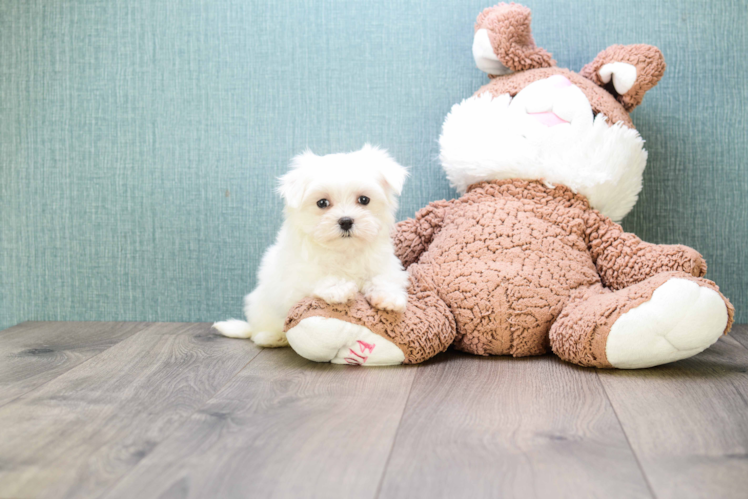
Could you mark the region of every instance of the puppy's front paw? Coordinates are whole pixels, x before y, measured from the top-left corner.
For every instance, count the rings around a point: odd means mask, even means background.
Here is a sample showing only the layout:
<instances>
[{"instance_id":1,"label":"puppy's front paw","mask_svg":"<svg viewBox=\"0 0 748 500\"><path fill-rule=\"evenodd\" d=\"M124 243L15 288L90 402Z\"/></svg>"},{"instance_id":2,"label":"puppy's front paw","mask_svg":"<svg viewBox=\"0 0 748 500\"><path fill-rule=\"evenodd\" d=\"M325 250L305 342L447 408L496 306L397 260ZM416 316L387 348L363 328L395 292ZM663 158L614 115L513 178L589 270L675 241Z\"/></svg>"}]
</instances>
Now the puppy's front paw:
<instances>
[{"instance_id":1,"label":"puppy's front paw","mask_svg":"<svg viewBox=\"0 0 748 500\"><path fill-rule=\"evenodd\" d=\"M373 288L366 293L365 297L370 304L377 309L394 312L401 313L406 310L408 296L406 291L402 290L398 290L378 288Z\"/></svg>"},{"instance_id":2,"label":"puppy's front paw","mask_svg":"<svg viewBox=\"0 0 748 500\"><path fill-rule=\"evenodd\" d=\"M358 292L358 288L356 284L350 281L344 280L327 280L315 289L314 294L317 297L323 300L329 304L343 304L353 299Z\"/></svg>"}]
</instances>

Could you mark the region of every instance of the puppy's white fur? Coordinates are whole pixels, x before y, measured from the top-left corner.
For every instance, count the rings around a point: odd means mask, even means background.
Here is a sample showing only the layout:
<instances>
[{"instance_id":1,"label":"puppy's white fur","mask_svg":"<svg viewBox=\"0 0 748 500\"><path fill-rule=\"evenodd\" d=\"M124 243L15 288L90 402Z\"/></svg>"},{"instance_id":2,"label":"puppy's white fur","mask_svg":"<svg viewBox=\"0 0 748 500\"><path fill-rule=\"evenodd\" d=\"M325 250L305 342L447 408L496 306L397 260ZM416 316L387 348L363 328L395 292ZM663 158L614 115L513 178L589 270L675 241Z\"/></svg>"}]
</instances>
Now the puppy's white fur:
<instances>
[{"instance_id":1,"label":"puppy's white fur","mask_svg":"<svg viewBox=\"0 0 748 500\"><path fill-rule=\"evenodd\" d=\"M288 173L281 177L278 191L285 200L285 219L275 242L263 256L258 273L258 286L244 299L244 311L248 322L233 319L216 323L214 327L225 336L251 339L260 346L275 347L288 345L283 327L289 309L304 297L315 296L331 304L348 302L360 291L375 308L400 312L405 310L407 299L408 275L395 255L390 233L394 226L398 200L408 173L384 151L366 144L359 152L319 156L308 151L294 158ZM345 216L354 220L350 231L345 231L338 222ZM316 204L324 198L330 205L322 209ZM366 205L359 202L362 195L370 200Z\"/></svg>"}]
</instances>

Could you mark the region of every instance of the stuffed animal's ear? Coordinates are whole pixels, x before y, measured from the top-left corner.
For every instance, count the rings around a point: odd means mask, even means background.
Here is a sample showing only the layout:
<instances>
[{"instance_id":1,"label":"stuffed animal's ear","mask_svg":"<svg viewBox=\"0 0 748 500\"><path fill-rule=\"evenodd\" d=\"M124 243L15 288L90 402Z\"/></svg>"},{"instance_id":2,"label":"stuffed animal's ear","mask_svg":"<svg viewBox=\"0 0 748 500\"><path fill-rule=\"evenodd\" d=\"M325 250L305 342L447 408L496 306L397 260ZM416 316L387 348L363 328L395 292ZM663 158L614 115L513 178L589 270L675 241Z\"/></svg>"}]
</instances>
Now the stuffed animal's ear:
<instances>
[{"instance_id":1,"label":"stuffed animal's ear","mask_svg":"<svg viewBox=\"0 0 748 500\"><path fill-rule=\"evenodd\" d=\"M308 183L309 168L320 158L309 150L296 156L291 161L289 171L278 179L279 183L277 191L283 198L287 206L293 208L297 208L302 205Z\"/></svg>"},{"instance_id":2,"label":"stuffed animal's ear","mask_svg":"<svg viewBox=\"0 0 748 500\"><path fill-rule=\"evenodd\" d=\"M666 67L663 55L657 47L644 44L634 45L614 45L600 52L595 59L581 70L580 74L610 91L621 103L629 113L642 102L645 93L659 82L663 75Z\"/></svg>"},{"instance_id":3,"label":"stuffed animal's ear","mask_svg":"<svg viewBox=\"0 0 748 500\"><path fill-rule=\"evenodd\" d=\"M518 4L499 3L495 6L484 10L476 19L473 47L473 53L477 67L491 76L497 76L513 72L554 66L555 62L547 51L535 45L531 30L531 14L530 9Z\"/></svg>"}]
</instances>

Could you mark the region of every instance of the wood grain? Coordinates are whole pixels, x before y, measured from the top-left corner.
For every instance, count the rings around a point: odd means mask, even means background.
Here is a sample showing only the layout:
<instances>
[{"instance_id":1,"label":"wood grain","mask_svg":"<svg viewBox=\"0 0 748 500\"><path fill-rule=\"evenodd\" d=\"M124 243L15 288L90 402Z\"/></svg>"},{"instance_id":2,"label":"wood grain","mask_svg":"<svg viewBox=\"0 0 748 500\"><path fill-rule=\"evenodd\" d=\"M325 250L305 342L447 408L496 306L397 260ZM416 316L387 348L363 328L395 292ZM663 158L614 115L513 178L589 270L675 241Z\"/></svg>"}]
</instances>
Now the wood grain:
<instances>
[{"instance_id":1,"label":"wood grain","mask_svg":"<svg viewBox=\"0 0 748 500\"><path fill-rule=\"evenodd\" d=\"M477 357L450 352L420 366L366 369L310 363L288 349L258 351L251 342L218 337L204 324L28 323L0 332L0 413L0 497L505 497L746 497L748 488L748 327L738 324L712 348L694 358L650 370L625 371L584 369L564 363L552 356L519 359Z\"/></svg>"},{"instance_id":2,"label":"wood grain","mask_svg":"<svg viewBox=\"0 0 748 500\"><path fill-rule=\"evenodd\" d=\"M748 497L748 350L730 336L725 336L712 347L703 353L687 360L647 370L627 371L601 371L600 378L638 459L655 494L660 497Z\"/></svg>"},{"instance_id":3,"label":"wood grain","mask_svg":"<svg viewBox=\"0 0 748 500\"><path fill-rule=\"evenodd\" d=\"M450 352L423 365L417 374L381 488L381 497L470 497L648 497L650 492L594 370L569 365L552 356L525 358L483 358Z\"/></svg>"},{"instance_id":4,"label":"wood grain","mask_svg":"<svg viewBox=\"0 0 748 500\"><path fill-rule=\"evenodd\" d=\"M222 391L149 456L108 494L115 497L373 497L380 481L417 367L360 368L308 362L289 349L264 351Z\"/></svg>"},{"instance_id":5,"label":"wood grain","mask_svg":"<svg viewBox=\"0 0 748 500\"><path fill-rule=\"evenodd\" d=\"M748 348L748 325L743 324L741 325L733 325L731 332L728 334L735 339L745 347Z\"/></svg>"},{"instance_id":6,"label":"wood grain","mask_svg":"<svg viewBox=\"0 0 748 500\"><path fill-rule=\"evenodd\" d=\"M148 323L73 322L26 322L0 332L0 406L45 383L116 344L148 326Z\"/></svg>"},{"instance_id":7,"label":"wood grain","mask_svg":"<svg viewBox=\"0 0 748 500\"><path fill-rule=\"evenodd\" d=\"M250 342L227 339L210 332L208 324L175 324L159 323L144 329L35 390L0 408L0 497L91 497L101 495L156 447L160 441L179 428L190 415L230 380L259 350Z\"/></svg>"}]
</instances>

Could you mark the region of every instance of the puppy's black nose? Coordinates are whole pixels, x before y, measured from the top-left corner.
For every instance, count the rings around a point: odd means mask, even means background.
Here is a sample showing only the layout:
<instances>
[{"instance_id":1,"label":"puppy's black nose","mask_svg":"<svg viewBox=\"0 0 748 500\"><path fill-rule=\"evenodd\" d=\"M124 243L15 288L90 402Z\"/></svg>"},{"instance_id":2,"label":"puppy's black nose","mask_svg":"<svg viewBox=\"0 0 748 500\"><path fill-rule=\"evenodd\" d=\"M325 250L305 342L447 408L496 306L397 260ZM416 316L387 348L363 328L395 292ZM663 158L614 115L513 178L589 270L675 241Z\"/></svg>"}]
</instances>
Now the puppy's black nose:
<instances>
[{"instance_id":1,"label":"puppy's black nose","mask_svg":"<svg viewBox=\"0 0 748 500\"><path fill-rule=\"evenodd\" d=\"M341 229L345 231L349 231L353 225L354 222L352 218L348 217L343 217L338 220L338 223Z\"/></svg>"}]
</instances>

